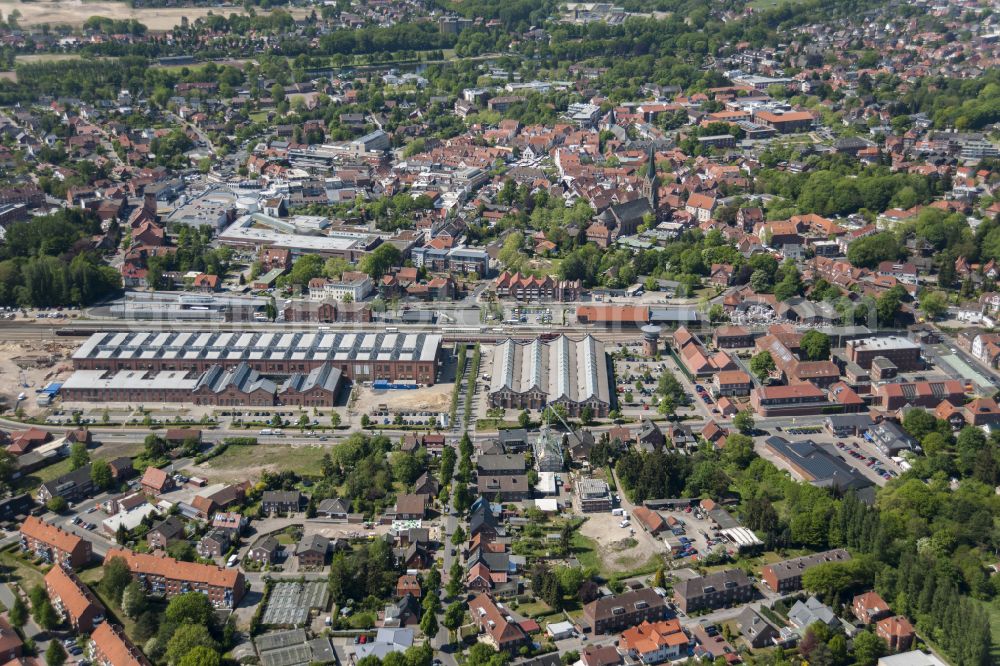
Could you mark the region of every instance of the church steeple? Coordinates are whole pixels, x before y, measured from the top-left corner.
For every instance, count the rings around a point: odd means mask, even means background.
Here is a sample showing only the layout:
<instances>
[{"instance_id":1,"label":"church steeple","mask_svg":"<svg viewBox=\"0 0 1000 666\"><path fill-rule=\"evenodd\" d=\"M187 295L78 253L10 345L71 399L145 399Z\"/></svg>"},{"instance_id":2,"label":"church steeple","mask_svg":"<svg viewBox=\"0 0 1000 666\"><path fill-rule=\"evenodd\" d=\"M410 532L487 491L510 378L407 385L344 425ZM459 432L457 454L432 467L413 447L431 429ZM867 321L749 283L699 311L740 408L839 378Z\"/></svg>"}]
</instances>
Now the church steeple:
<instances>
[{"instance_id":1,"label":"church steeple","mask_svg":"<svg viewBox=\"0 0 1000 666\"><path fill-rule=\"evenodd\" d=\"M650 144L648 156L648 161L644 181L642 187L643 191L643 195L648 201L655 215L657 207L658 184L657 180L654 145Z\"/></svg>"}]
</instances>

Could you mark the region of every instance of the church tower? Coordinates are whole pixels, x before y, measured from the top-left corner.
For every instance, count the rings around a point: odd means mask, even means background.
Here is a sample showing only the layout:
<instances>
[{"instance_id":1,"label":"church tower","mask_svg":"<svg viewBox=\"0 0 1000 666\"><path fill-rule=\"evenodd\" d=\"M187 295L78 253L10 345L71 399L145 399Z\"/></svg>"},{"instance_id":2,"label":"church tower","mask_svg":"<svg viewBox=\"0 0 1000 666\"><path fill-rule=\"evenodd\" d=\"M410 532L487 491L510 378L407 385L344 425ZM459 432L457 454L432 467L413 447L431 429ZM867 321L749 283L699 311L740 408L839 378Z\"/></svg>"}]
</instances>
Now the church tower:
<instances>
[{"instance_id":1,"label":"church tower","mask_svg":"<svg viewBox=\"0 0 1000 666\"><path fill-rule=\"evenodd\" d=\"M656 173L655 152L652 143L649 149L648 162L644 179L642 186L642 196L647 199L654 214L658 216L657 210L658 206L658 181Z\"/></svg>"}]
</instances>

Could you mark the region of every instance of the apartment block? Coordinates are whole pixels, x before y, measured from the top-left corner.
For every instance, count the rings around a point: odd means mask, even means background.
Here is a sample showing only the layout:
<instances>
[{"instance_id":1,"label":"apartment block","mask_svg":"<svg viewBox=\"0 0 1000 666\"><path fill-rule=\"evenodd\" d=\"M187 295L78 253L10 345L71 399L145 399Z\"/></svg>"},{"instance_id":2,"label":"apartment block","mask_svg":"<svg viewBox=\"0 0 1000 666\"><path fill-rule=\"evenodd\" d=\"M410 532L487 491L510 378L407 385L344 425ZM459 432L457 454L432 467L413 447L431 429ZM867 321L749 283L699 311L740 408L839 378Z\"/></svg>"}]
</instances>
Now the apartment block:
<instances>
[{"instance_id":1,"label":"apartment block","mask_svg":"<svg viewBox=\"0 0 1000 666\"><path fill-rule=\"evenodd\" d=\"M34 516L29 516L20 528L20 545L22 551L28 551L48 563L57 564L70 569L78 568L89 562L92 552L92 544L88 541L45 522Z\"/></svg>"},{"instance_id":2,"label":"apartment block","mask_svg":"<svg viewBox=\"0 0 1000 666\"><path fill-rule=\"evenodd\" d=\"M234 608L242 598L246 590L245 578L242 572L237 569L179 561L169 557L134 552L126 549L110 549L105 558L105 564L115 557L123 559L130 570L135 580L139 581L148 593L167 598L194 591L205 593L215 608Z\"/></svg>"}]
</instances>

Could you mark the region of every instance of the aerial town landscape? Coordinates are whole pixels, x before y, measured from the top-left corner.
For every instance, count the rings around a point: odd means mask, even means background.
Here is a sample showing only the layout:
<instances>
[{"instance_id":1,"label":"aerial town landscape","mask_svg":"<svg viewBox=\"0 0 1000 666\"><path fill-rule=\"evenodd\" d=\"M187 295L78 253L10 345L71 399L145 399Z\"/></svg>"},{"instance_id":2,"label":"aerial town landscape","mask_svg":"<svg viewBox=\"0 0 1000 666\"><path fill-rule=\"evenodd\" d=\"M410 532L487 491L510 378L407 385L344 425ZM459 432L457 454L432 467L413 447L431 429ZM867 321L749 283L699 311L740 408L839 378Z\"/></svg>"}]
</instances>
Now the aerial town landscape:
<instances>
[{"instance_id":1,"label":"aerial town landscape","mask_svg":"<svg viewBox=\"0 0 1000 666\"><path fill-rule=\"evenodd\" d=\"M1000 6L992 0L623 0L619 4L549 0L179 0L0 0L0 666L644 666L653 664L796 666L985 666L1000 663Z\"/></svg>"}]
</instances>

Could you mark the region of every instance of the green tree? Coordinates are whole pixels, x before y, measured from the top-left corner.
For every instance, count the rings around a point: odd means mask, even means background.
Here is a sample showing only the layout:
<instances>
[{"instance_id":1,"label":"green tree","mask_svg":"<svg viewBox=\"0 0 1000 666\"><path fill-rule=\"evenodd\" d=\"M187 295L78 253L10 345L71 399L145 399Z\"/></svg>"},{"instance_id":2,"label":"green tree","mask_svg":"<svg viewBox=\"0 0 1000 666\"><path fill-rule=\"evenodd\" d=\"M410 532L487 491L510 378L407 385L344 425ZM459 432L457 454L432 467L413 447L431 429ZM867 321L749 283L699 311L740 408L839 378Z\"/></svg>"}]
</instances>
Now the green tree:
<instances>
[{"instance_id":1,"label":"green tree","mask_svg":"<svg viewBox=\"0 0 1000 666\"><path fill-rule=\"evenodd\" d=\"M848 248L847 257L851 264L860 268L873 268L883 261L901 259L904 254L903 250L894 234L890 232L884 232L858 239L852 242Z\"/></svg>"},{"instance_id":2,"label":"green tree","mask_svg":"<svg viewBox=\"0 0 1000 666\"><path fill-rule=\"evenodd\" d=\"M401 265L402 261L402 256L399 249L396 246L389 243L383 243L370 253L363 258L359 264L360 269L371 276L373 280L378 280L392 267Z\"/></svg>"},{"instance_id":3,"label":"green tree","mask_svg":"<svg viewBox=\"0 0 1000 666\"><path fill-rule=\"evenodd\" d=\"M755 425L753 417L749 410L744 410L736 414L733 420L733 424L741 434L747 435L752 433L754 431Z\"/></svg>"},{"instance_id":4,"label":"green tree","mask_svg":"<svg viewBox=\"0 0 1000 666\"><path fill-rule=\"evenodd\" d=\"M123 613L128 617L132 619L138 618L146 608L146 597L145 592L141 584L136 581L132 581L127 585L122 593L120 605Z\"/></svg>"},{"instance_id":5,"label":"green tree","mask_svg":"<svg viewBox=\"0 0 1000 666\"><path fill-rule=\"evenodd\" d=\"M219 666L221 662L221 658L218 652L210 647L201 645L195 647L184 656L180 661L178 666Z\"/></svg>"},{"instance_id":6,"label":"green tree","mask_svg":"<svg viewBox=\"0 0 1000 666\"><path fill-rule=\"evenodd\" d=\"M117 604L120 604L123 592L126 587L132 580L131 573L124 559L120 557L114 557L106 563L103 568L104 573L100 583L101 590L104 594L105 598L110 600Z\"/></svg>"},{"instance_id":7,"label":"green tree","mask_svg":"<svg viewBox=\"0 0 1000 666\"><path fill-rule=\"evenodd\" d=\"M332 411L330 419L331 421L331 427L335 429L340 427L341 423L341 417L338 411Z\"/></svg>"},{"instance_id":8,"label":"green tree","mask_svg":"<svg viewBox=\"0 0 1000 666\"><path fill-rule=\"evenodd\" d=\"M830 356L831 342L829 336L819 331L812 329L803 334L800 343L802 354L805 360L816 361L829 360Z\"/></svg>"},{"instance_id":9,"label":"green tree","mask_svg":"<svg viewBox=\"0 0 1000 666\"><path fill-rule=\"evenodd\" d=\"M217 643L212 637L206 625L190 622L186 622L179 625L167 642L166 649L167 660L171 663L178 663L198 647L204 647L217 652ZM191 593L200 596L205 596L199 593Z\"/></svg>"},{"instance_id":10,"label":"green tree","mask_svg":"<svg viewBox=\"0 0 1000 666\"><path fill-rule=\"evenodd\" d=\"M947 312L947 301L945 296L940 292L925 292L920 301L920 308L929 319L937 319Z\"/></svg>"},{"instance_id":11,"label":"green tree","mask_svg":"<svg viewBox=\"0 0 1000 666\"><path fill-rule=\"evenodd\" d=\"M751 358L750 365L750 369L758 379L762 381L767 377L769 373L774 371L776 368L773 358L770 353L766 351L762 351Z\"/></svg>"},{"instance_id":12,"label":"green tree","mask_svg":"<svg viewBox=\"0 0 1000 666\"><path fill-rule=\"evenodd\" d=\"M523 410L518 417L518 423L521 428L527 428L531 422L531 418L530 414L528 410Z\"/></svg>"},{"instance_id":13,"label":"green tree","mask_svg":"<svg viewBox=\"0 0 1000 666\"><path fill-rule=\"evenodd\" d=\"M451 597L457 597L464 588L464 571L460 561L456 558L449 571L449 580L446 587L447 594Z\"/></svg>"},{"instance_id":14,"label":"green tree","mask_svg":"<svg viewBox=\"0 0 1000 666\"><path fill-rule=\"evenodd\" d=\"M32 607L32 615L36 623L44 629L49 630L55 629L60 623L60 619L51 602L47 597L40 602Z\"/></svg>"},{"instance_id":15,"label":"green tree","mask_svg":"<svg viewBox=\"0 0 1000 666\"><path fill-rule=\"evenodd\" d=\"M47 666L63 666L67 659L67 653L58 639L51 639L45 653L45 661Z\"/></svg>"},{"instance_id":16,"label":"green tree","mask_svg":"<svg viewBox=\"0 0 1000 666\"><path fill-rule=\"evenodd\" d=\"M46 509L55 513L61 513L67 510L68 506L68 502L61 496L57 495L50 498L46 503Z\"/></svg>"},{"instance_id":17,"label":"green tree","mask_svg":"<svg viewBox=\"0 0 1000 666\"><path fill-rule=\"evenodd\" d=\"M876 303L876 311L879 325L888 327L894 325L896 317L900 309L901 304L906 294L905 289L899 285L895 285L877 298Z\"/></svg>"},{"instance_id":18,"label":"green tree","mask_svg":"<svg viewBox=\"0 0 1000 666\"><path fill-rule=\"evenodd\" d=\"M859 632L854 636L853 643L854 658L858 666L872 666L886 653L886 644L882 639L872 632L866 629Z\"/></svg>"},{"instance_id":19,"label":"green tree","mask_svg":"<svg viewBox=\"0 0 1000 666\"><path fill-rule=\"evenodd\" d=\"M91 460L85 444L82 442L74 442L70 448L70 455L69 457L71 469L75 470L83 467Z\"/></svg>"},{"instance_id":20,"label":"green tree","mask_svg":"<svg viewBox=\"0 0 1000 666\"><path fill-rule=\"evenodd\" d=\"M29 615L27 606L19 594L15 596L15 601L9 612L9 617L10 623L16 628L22 628L26 623Z\"/></svg>"},{"instance_id":21,"label":"green tree","mask_svg":"<svg viewBox=\"0 0 1000 666\"><path fill-rule=\"evenodd\" d=\"M112 486L113 482L113 477L110 465L106 459L95 459L92 464L91 469L91 479L95 486L102 490L106 490Z\"/></svg>"},{"instance_id":22,"label":"green tree","mask_svg":"<svg viewBox=\"0 0 1000 666\"><path fill-rule=\"evenodd\" d=\"M435 612L425 612L421 619L420 626L421 630L428 639L430 639L437 635L439 628Z\"/></svg>"},{"instance_id":23,"label":"green tree","mask_svg":"<svg viewBox=\"0 0 1000 666\"><path fill-rule=\"evenodd\" d=\"M207 596L198 592L190 592L173 597L168 604L164 616L167 621L173 623L191 623L210 628L215 627L215 611Z\"/></svg>"},{"instance_id":24,"label":"green tree","mask_svg":"<svg viewBox=\"0 0 1000 666\"><path fill-rule=\"evenodd\" d=\"M937 419L926 410L919 408L915 408L906 412L902 422L903 427L910 435L918 440L922 440L925 436L934 430L937 426Z\"/></svg>"}]
</instances>

